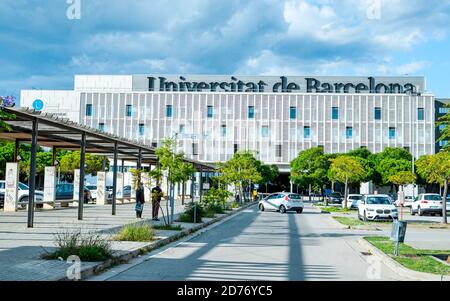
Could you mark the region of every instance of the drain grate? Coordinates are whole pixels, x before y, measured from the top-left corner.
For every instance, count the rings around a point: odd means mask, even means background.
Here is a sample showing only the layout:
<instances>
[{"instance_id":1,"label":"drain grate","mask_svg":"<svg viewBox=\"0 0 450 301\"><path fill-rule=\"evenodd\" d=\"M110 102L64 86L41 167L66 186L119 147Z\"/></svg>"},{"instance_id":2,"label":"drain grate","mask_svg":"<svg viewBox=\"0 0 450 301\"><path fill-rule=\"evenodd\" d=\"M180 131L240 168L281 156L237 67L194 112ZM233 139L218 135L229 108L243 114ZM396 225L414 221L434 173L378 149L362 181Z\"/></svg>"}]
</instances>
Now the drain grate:
<instances>
[{"instance_id":1,"label":"drain grate","mask_svg":"<svg viewBox=\"0 0 450 301\"><path fill-rule=\"evenodd\" d=\"M362 255L367 256L372 256L373 254L369 252L361 252Z\"/></svg>"}]
</instances>

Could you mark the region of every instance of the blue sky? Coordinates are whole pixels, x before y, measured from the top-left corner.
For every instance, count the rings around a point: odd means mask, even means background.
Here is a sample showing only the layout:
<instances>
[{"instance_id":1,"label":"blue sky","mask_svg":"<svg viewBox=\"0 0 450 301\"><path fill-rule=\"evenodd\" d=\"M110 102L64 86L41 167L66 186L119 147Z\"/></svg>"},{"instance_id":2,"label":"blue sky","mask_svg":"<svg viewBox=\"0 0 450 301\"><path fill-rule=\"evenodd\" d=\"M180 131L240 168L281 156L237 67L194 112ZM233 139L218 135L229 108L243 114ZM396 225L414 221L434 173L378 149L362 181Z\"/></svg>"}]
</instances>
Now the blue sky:
<instances>
[{"instance_id":1,"label":"blue sky","mask_svg":"<svg viewBox=\"0 0 450 301\"><path fill-rule=\"evenodd\" d=\"M426 76L429 91L440 97L450 97L450 0L286 0L127 0L79 0L81 5L80 20L67 18L67 0L1 0L0 18L0 64L2 68L0 75L0 95L19 95L21 89L72 89L74 74L126 74L159 73L173 74L184 73L255 75L421 75Z\"/></svg>"}]
</instances>

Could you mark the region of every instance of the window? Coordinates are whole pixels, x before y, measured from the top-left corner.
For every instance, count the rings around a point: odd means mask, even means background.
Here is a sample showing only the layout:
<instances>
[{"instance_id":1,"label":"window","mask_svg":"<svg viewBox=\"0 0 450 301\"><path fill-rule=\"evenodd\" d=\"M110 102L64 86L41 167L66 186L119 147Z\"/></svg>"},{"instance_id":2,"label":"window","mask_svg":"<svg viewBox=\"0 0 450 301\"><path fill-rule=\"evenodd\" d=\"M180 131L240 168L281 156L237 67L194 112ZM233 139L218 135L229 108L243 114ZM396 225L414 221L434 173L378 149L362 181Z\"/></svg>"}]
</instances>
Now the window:
<instances>
[{"instance_id":1,"label":"window","mask_svg":"<svg viewBox=\"0 0 450 301\"><path fill-rule=\"evenodd\" d=\"M103 123L99 123L98 126L98 130L102 131L103 133L105 130L105 124Z\"/></svg>"},{"instance_id":2,"label":"window","mask_svg":"<svg viewBox=\"0 0 450 301\"><path fill-rule=\"evenodd\" d=\"M234 144L234 153L237 153L239 149L238 144Z\"/></svg>"},{"instance_id":3,"label":"window","mask_svg":"<svg viewBox=\"0 0 450 301\"><path fill-rule=\"evenodd\" d=\"M93 115L92 104L86 104L86 116L91 117Z\"/></svg>"},{"instance_id":4,"label":"window","mask_svg":"<svg viewBox=\"0 0 450 301\"><path fill-rule=\"evenodd\" d=\"M126 115L127 117L131 117L133 114L133 110L132 105L126 105Z\"/></svg>"},{"instance_id":5,"label":"window","mask_svg":"<svg viewBox=\"0 0 450 301\"><path fill-rule=\"evenodd\" d=\"M305 126L304 129L304 138L306 139L310 139L311 137L311 130L309 126Z\"/></svg>"},{"instance_id":6,"label":"window","mask_svg":"<svg viewBox=\"0 0 450 301\"><path fill-rule=\"evenodd\" d=\"M418 108L418 119L419 121L423 121L424 119L424 108Z\"/></svg>"},{"instance_id":7,"label":"window","mask_svg":"<svg viewBox=\"0 0 450 301\"><path fill-rule=\"evenodd\" d=\"M347 127L346 130L346 137L347 139L351 139L353 136L353 128L351 127Z\"/></svg>"},{"instance_id":8,"label":"window","mask_svg":"<svg viewBox=\"0 0 450 301\"><path fill-rule=\"evenodd\" d=\"M198 155L198 144L196 143L192 143L192 151L193 155Z\"/></svg>"},{"instance_id":9,"label":"window","mask_svg":"<svg viewBox=\"0 0 450 301\"><path fill-rule=\"evenodd\" d=\"M440 107L439 110L439 114L446 114L450 112L450 108L444 107Z\"/></svg>"},{"instance_id":10,"label":"window","mask_svg":"<svg viewBox=\"0 0 450 301\"><path fill-rule=\"evenodd\" d=\"M221 135L222 137L226 137L227 133L227 129L226 125L222 125L221 128Z\"/></svg>"},{"instance_id":11,"label":"window","mask_svg":"<svg viewBox=\"0 0 450 301\"><path fill-rule=\"evenodd\" d=\"M338 120L339 118L339 108L337 107L333 107L332 110L332 119L334 120Z\"/></svg>"},{"instance_id":12,"label":"window","mask_svg":"<svg viewBox=\"0 0 450 301\"><path fill-rule=\"evenodd\" d=\"M140 136L144 136L145 130L145 124L139 124L139 134Z\"/></svg>"},{"instance_id":13,"label":"window","mask_svg":"<svg viewBox=\"0 0 450 301\"><path fill-rule=\"evenodd\" d=\"M276 157L281 158L282 156L282 145L276 145Z\"/></svg>"},{"instance_id":14,"label":"window","mask_svg":"<svg viewBox=\"0 0 450 301\"><path fill-rule=\"evenodd\" d=\"M375 120L381 120L381 109L380 107L376 107L374 112L374 116Z\"/></svg>"},{"instance_id":15,"label":"window","mask_svg":"<svg viewBox=\"0 0 450 301\"><path fill-rule=\"evenodd\" d=\"M158 147L158 143L156 142L152 142L152 147L157 148Z\"/></svg>"},{"instance_id":16,"label":"window","mask_svg":"<svg viewBox=\"0 0 450 301\"><path fill-rule=\"evenodd\" d=\"M214 112L213 106L208 106L207 109L207 118L213 118Z\"/></svg>"},{"instance_id":17,"label":"window","mask_svg":"<svg viewBox=\"0 0 450 301\"><path fill-rule=\"evenodd\" d=\"M269 136L269 127L267 126L262 126L261 132L261 136L264 138L270 137Z\"/></svg>"},{"instance_id":18,"label":"window","mask_svg":"<svg viewBox=\"0 0 450 301\"><path fill-rule=\"evenodd\" d=\"M389 130L389 139L395 139L396 137L396 131L395 127L390 127Z\"/></svg>"},{"instance_id":19,"label":"window","mask_svg":"<svg viewBox=\"0 0 450 301\"><path fill-rule=\"evenodd\" d=\"M172 118L173 116L173 109L172 105L167 105L166 108L166 117L168 118Z\"/></svg>"},{"instance_id":20,"label":"window","mask_svg":"<svg viewBox=\"0 0 450 301\"><path fill-rule=\"evenodd\" d=\"M249 106L248 109L248 118L251 119L255 118L255 110L254 106Z\"/></svg>"},{"instance_id":21,"label":"window","mask_svg":"<svg viewBox=\"0 0 450 301\"><path fill-rule=\"evenodd\" d=\"M297 117L297 108L295 107L290 107L290 119L296 119Z\"/></svg>"},{"instance_id":22,"label":"window","mask_svg":"<svg viewBox=\"0 0 450 301\"><path fill-rule=\"evenodd\" d=\"M180 135L184 135L185 133L185 125L179 125L179 133Z\"/></svg>"}]
</instances>

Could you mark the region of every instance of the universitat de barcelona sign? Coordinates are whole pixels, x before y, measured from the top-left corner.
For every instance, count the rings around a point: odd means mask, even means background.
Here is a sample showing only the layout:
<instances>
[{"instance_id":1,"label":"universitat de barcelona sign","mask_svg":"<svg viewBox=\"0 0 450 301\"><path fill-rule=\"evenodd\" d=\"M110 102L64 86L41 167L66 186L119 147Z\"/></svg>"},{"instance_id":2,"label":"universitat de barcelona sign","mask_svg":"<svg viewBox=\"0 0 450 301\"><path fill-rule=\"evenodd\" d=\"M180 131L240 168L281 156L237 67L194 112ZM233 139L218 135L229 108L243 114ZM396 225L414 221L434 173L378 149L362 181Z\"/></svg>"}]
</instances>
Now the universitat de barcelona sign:
<instances>
[{"instance_id":1,"label":"universitat de barcelona sign","mask_svg":"<svg viewBox=\"0 0 450 301\"><path fill-rule=\"evenodd\" d=\"M377 93L400 94L411 94L422 93L425 88L425 79L421 77L314 77L288 76L230 76L208 75L135 75L133 78L133 91L187 92L233 92L256 93Z\"/></svg>"}]
</instances>

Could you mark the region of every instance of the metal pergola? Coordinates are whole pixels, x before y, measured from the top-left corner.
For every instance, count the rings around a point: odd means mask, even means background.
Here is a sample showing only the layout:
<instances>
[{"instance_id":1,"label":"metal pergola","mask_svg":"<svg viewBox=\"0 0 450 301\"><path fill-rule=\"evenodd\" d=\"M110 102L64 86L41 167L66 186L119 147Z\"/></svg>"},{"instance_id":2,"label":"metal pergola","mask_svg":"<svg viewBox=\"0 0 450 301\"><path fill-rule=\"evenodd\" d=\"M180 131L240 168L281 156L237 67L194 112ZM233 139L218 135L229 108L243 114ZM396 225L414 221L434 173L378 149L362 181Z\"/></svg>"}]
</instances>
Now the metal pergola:
<instances>
[{"instance_id":1,"label":"metal pergola","mask_svg":"<svg viewBox=\"0 0 450 301\"><path fill-rule=\"evenodd\" d=\"M27 108L3 108L3 111L15 115L14 119L3 120L12 127L11 132L0 128L0 140L15 141L15 151L14 158L16 162L19 152L19 146L21 142L31 143L28 215L28 227L33 227L34 219L36 160L36 153L38 146L53 148L53 165L56 160L56 150L80 150L80 175L78 209L78 219L83 220L84 179L85 175L85 154L88 153L113 158L114 163L113 178L112 209L112 215L116 215L117 169L118 160L122 160L122 167L124 161L137 161L137 169L141 168L143 163L157 166L158 162L155 154L156 148L150 146L137 141L130 140L73 122L66 118L61 118L53 114L45 113ZM194 160L184 159L190 163L201 173L205 171L215 171L215 165L203 163ZM200 198L202 194L202 186L200 182Z\"/></svg>"}]
</instances>

